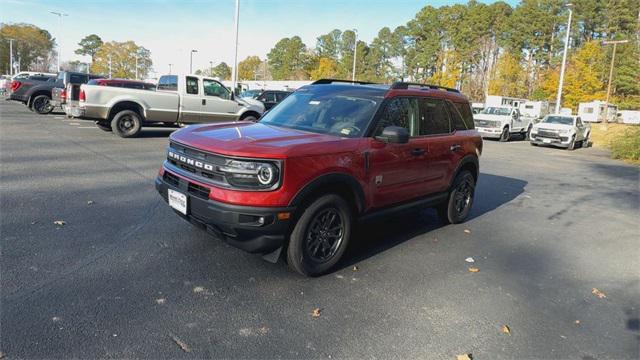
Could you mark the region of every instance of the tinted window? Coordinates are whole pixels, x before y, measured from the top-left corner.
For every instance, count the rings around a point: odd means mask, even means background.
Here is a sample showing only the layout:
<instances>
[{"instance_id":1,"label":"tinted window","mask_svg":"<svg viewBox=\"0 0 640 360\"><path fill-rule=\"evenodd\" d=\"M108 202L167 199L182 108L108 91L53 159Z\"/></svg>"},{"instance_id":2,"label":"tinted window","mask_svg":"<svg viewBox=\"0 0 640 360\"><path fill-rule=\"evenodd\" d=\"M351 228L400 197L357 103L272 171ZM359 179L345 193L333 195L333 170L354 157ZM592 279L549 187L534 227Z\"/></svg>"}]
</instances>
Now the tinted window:
<instances>
[{"instance_id":1,"label":"tinted window","mask_svg":"<svg viewBox=\"0 0 640 360\"><path fill-rule=\"evenodd\" d=\"M467 128L463 120L461 115L455 106L451 103L447 102L449 113L451 116L451 124L452 130L467 130Z\"/></svg>"},{"instance_id":2,"label":"tinted window","mask_svg":"<svg viewBox=\"0 0 640 360\"><path fill-rule=\"evenodd\" d=\"M158 83L158 90L175 91L177 91L178 84L178 77L175 75L167 75L165 76L161 76Z\"/></svg>"},{"instance_id":3,"label":"tinted window","mask_svg":"<svg viewBox=\"0 0 640 360\"><path fill-rule=\"evenodd\" d=\"M264 102L274 102L276 101L275 97L275 93L271 92L264 92L259 98L258 100Z\"/></svg>"},{"instance_id":4,"label":"tinted window","mask_svg":"<svg viewBox=\"0 0 640 360\"><path fill-rule=\"evenodd\" d=\"M408 98L398 97L393 99L386 104L375 132L375 136L380 135L385 127L392 126L397 126L406 128L411 137L419 135L418 126L418 121L419 107L417 98Z\"/></svg>"},{"instance_id":5,"label":"tinted window","mask_svg":"<svg viewBox=\"0 0 640 360\"><path fill-rule=\"evenodd\" d=\"M276 102L280 102L281 101L289 95L289 93L283 92L278 92L280 93L276 93Z\"/></svg>"},{"instance_id":6,"label":"tinted window","mask_svg":"<svg viewBox=\"0 0 640 360\"><path fill-rule=\"evenodd\" d=\"M446 104L443 100L422 98L419 101L420 112L419 135L431 135L446 134L451 133L449 117L446 108Z\"/></svg>"},{"instance_id":7,"label":"tinted window","mask_svg":"<svg viewBox=\"0 0 640 360\"><path fill-rule=\"evenodd\" d=\"M70 74L69 79L69 83L76 84L81 84L86 83L88 79L87 75L79 74Z\"/></svg>"},{"instance_id":8,"label":"tinted window","mask_svg":"<svg viewBox=\"0 0 640 360\"><path fill-rule=\"evenodd\" d=\"M469 129L474 129L473 113L468 103L454 103L455 106L459 112L468 130Z\"/></svg>"},{"instance_id":9,"label":"tinted window","mask_svg":"<svg viewBox=\"0 0 640 360\"><path fill-rule=\"evenodd\" d=\"M198 78L192 77L186 77L186 90L187 94L192 94L197 95L199 94L198 83Z\"/></svg>"},{"instance_id":10,"label":"tinted window","mask_svg":"<svg viewBox=\"0 0 640 360\"><path fill-rule=\"evenodd\" d=\"M203 83L204 93L207 96L215 96L227 99L230 97L230 92L220 83L214 80L208 79L203 79Z\"/></svg>"}]
</instances>

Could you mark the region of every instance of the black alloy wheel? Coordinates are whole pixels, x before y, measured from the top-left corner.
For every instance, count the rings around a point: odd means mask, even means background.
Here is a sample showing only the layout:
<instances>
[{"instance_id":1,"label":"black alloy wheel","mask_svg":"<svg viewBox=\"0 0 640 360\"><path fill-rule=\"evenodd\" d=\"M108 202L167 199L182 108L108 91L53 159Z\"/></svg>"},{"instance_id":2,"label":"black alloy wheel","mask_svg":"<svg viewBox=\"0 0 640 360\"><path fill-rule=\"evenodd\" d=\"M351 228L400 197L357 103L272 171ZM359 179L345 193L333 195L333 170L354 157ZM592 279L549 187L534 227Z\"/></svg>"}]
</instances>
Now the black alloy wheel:
<instances>
[{"instance_id":1,"label":"black alloy wheel","mask_svg":"<svg viewBox=\"0 0 640 360\"><path fill-rule=\"evenodd\" d=\"M316 215L313 219L306 233L305 254L314 261L319 263L327 261L333 257L337 251L343 240L344 234L344 222L338 210L334 208L327 208Z\"/></svg>"}]
</instances>

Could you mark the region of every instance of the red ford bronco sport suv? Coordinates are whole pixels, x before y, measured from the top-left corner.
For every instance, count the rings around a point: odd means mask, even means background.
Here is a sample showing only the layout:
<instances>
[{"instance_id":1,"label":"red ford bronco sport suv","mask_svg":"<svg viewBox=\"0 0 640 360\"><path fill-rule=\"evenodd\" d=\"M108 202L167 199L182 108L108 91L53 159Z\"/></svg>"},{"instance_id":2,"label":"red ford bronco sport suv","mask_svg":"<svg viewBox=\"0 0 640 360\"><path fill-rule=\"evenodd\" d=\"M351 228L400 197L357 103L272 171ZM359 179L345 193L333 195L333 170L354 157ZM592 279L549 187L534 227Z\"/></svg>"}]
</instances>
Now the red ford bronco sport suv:
<instances>
[{"instance_id":1,"label":"red ford bronco sport suv","mask_svg":"<svg viewBox=\"0 0 640 360\"><path fill-rule=\"evenodd\" d=\"M400 82L388 85L332 80L319 80L296 91L262 117L259 122L239 122L189 126L171 135L166 159L155 182L158 192L180 216L236 247L250 252L263 254L267 260L276 262L284 250L289 267L302 274L312 276L326 273L339 261L349 243L355 221L417 207L435 207L445 223L460 223L467 217L472 206L475 186L479 175L479 159L482 149L482 139L473 128L472 112L468 99L456 90L435 86Z\"/></svg>"}]
</instances>

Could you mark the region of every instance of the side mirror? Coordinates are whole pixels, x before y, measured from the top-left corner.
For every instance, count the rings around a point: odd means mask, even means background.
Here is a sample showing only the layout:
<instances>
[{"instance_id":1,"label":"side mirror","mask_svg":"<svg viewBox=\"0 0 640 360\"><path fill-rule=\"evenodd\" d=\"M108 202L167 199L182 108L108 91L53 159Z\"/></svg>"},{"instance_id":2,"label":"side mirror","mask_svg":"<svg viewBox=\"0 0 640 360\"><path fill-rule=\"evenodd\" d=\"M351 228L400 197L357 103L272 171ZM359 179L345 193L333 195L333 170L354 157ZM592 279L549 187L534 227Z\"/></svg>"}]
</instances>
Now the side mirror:
<instances>
[{"instance_id":1,"label":"side mirror","mask_svg":"<svg viewBox=\"0 0 640 360\"><path fill-rule=\"evenodd\" d=\"M401 144L407 143L409 140L409 133L407 129L403 127L393 126L389 126L384 128L381 135L374 137L378 140L386 143Z\"/></svg>"},{"instance_id":2,"label":"side mirror","mask_svg":"<svg viewBox=\"0 0 640 360\"><path fill-rule=\"evenodd\" d=\"M229 95L229 99L231 100L235 100L235 96L233 92L230 92Z\"/></svg>"}]
</instances>

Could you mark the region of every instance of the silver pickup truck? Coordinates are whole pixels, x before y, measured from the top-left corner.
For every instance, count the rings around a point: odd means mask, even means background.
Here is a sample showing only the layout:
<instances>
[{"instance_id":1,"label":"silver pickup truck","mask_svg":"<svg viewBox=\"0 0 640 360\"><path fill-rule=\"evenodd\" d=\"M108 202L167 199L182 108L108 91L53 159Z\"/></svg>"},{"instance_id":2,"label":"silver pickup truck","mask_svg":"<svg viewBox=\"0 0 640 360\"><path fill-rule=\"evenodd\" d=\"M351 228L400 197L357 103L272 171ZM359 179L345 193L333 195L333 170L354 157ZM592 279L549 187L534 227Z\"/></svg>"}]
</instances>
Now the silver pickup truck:
<instances>
[{"instance_id":1,"label":"silver pickup truck","mask_svg":"<svg viewBox=\"0 0 640 360\"><path fill-rule=\"evenodd\" d=\"M79 100L78 117L96 120L96 124L100 129L113 132L120 137L135 137L145 124L164 123L168 125L233 121L256 121L264 111L264 105L257 100L236 98L224 85L214 79L192 75L162 75L159 80L155 91L83 84L80 89Z\"/></svg>"}]
</instances>

